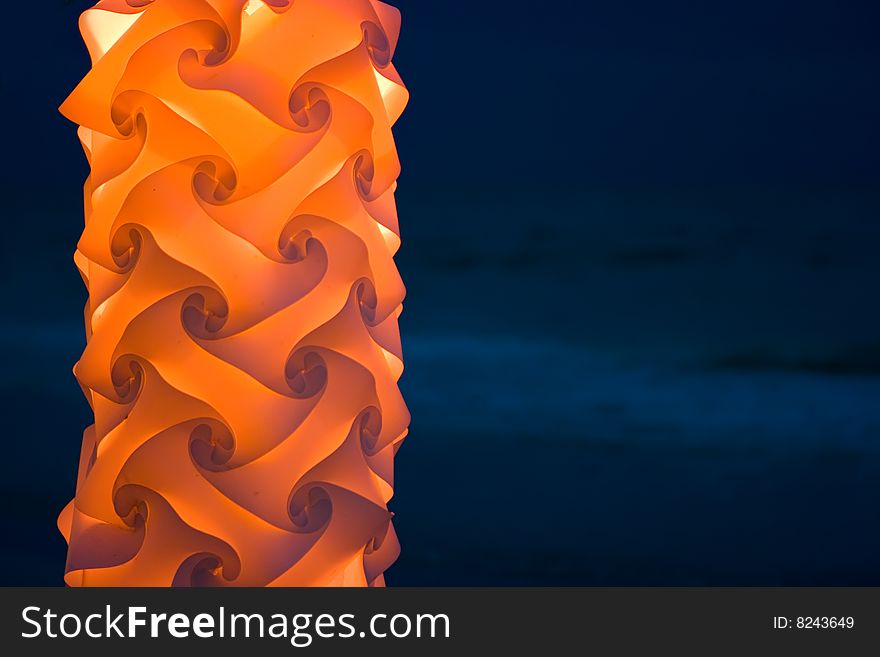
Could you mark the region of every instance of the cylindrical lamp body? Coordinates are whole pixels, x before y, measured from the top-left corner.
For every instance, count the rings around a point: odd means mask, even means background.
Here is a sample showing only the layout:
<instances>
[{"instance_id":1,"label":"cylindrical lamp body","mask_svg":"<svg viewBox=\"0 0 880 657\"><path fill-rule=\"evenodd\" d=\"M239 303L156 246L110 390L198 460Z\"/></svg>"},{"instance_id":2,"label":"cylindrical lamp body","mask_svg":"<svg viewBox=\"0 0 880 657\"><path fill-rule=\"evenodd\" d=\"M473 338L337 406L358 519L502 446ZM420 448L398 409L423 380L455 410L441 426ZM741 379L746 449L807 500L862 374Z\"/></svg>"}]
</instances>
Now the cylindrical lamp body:
<instances>
[{"instance_id":1,"label":"cylindrical lamp body","mask_svg":"<svg viewBox=\"0 0 880 657\"><path fill-rule=\"evenodd\" d=\"M397 385L403 367L398 325L405 290L392 259L400 244L394 194L399 165L391 130L409 97L391 61L399 30L399 12L376 0L103 0L81 16L80 25L93 67L60 108L76 124L92 170L84 188L85 227L74 258L90 294L84 313L88 344L74 371L94 412L94 425L85 430L75 497L59 516L59 525L69 544L65 581L73 586L157 586L380 585L399 551L387 505L393 491L393 460L410 420Z\"/></svg>"}]
</instances>

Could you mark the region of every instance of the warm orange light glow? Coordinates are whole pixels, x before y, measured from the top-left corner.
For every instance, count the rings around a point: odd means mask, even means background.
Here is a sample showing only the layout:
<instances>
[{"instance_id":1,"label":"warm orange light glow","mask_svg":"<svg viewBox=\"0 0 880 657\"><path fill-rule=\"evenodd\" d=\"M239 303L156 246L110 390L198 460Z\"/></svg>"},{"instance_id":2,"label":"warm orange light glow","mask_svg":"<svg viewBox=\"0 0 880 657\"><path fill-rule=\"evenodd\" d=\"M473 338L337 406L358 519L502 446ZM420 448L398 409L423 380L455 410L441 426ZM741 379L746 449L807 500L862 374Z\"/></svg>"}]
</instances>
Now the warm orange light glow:
<instances>
[{"instance_id":1,"label":"warm orange light glow","mask_svg":"<svg viewBox=\"0 0 880 657\"><path fill-rule=\"evenodd\" d=\"M93 67L60 109L75 123L92 169L84 193L86 224L74 258L90 291L85 316L88 344L74 371L94 412L95 423L85 431L75 499L63 510L58 523L69 543L66 583L93 586L244 585L381 585L399 550L386 505L392 495L393 456L407 432L409 416L396 384L403 369L397 321L405 291L392 258L400 243L394 196L399 166L391 131L408 98L391 60L399 29L399 12L376 0L103 0L82 15L80 25Z\"/></svg>"}]
</instances>

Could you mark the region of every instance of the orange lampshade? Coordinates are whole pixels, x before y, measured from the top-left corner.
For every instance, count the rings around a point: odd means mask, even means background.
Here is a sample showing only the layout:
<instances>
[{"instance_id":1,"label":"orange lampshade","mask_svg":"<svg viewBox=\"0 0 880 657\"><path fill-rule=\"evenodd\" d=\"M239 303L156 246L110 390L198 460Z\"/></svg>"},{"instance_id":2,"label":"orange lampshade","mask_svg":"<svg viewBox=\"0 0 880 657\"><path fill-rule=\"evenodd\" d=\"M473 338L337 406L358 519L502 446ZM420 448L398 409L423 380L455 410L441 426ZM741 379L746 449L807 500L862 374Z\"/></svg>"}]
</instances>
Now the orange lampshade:
<instances>
[{"instance_id":1,"label":"orange lampshade","mask_svg":"<svg viewBox=\"0 0 880 657\"><path fill-rule=\"evenodd\" d=\"M74 370L96 418L84 434L75 499L61 513L58 524L69 544L65 581L74 586L202 586L380 585L399 550L387 505L393 493L393 458L407 431L409 415L396 384L403 370L398 322L405 290L392 258L400 244L394 193L400 166L391 132L409 97L391 61L399 30L399 12L376 0L103 0L81 16L80 26L93 66L60 110L75 123L92 170L84 189L85 227L74 257L90 294L84 313L88 344Z\"/></svg>"}]
</instances>

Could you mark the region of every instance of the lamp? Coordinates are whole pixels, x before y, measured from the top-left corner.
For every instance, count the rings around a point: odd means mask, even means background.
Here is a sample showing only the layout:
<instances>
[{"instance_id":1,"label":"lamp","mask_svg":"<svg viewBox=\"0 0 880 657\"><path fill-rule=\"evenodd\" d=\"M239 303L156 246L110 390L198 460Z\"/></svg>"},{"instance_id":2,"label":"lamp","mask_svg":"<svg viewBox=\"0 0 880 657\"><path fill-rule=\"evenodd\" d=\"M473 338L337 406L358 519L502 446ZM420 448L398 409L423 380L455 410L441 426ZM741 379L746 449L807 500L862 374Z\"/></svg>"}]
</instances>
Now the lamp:
<instances>
[{"instance_id":1,"label":"lamp","mask_svg":"<svg viewBox=\"0 0 880 657\"><path fill-rule=\"evenodd\" d=\"M75 496L57 523L69 544L65 581L72 586L231 586L380 585L399 551L387 505L393 493L393 457L406 434L410 417L396 384L403 370L398 321L405 290L392 259L400 244L394 195L399 166L391 130L409 96L391 62L399 31L399 12L376 0L102 0L81 16L80 27L93 67L60 108L75 123L92 171L84 188L85 226L74 257L89 292L85 321L88 342L74 372L94 412L94 424L85 430Z\"/></svg>"}]
</instances>

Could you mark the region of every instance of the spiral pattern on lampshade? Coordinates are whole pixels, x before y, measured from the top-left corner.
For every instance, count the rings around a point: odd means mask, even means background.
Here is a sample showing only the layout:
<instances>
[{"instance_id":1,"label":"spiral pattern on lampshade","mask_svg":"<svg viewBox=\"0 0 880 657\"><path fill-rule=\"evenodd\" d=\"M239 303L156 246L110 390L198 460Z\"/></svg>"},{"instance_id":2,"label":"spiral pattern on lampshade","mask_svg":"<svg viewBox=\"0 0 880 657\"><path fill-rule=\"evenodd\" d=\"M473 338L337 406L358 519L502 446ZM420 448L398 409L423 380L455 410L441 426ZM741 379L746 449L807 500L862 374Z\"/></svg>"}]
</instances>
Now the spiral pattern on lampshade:
<instances>
[{"instance_id":1,"label":"spiral pattern on lampshade","mask_svg":"<svg viewBox=\"0 0 880 657\"><path fill-rule=\"evenodd\" d=\"M391 131L409 97L391 61L400 28L399 12L376 0L103 0L82 15L80 26L93 66L60 109L78 128L92 170L84 189L85 226L74 257L90 294L84 313L88 343L74 371L95 415L84 435L75 497L58 518L69 547L64 581L73 586L237 586L380 585L399 551L387 506L393 491L393 458L407 432L409 415L397 385L403 367L398 322L405 290L393 260L400 243L394 193L400 168Z\"/></svg>"}]
</instances>

